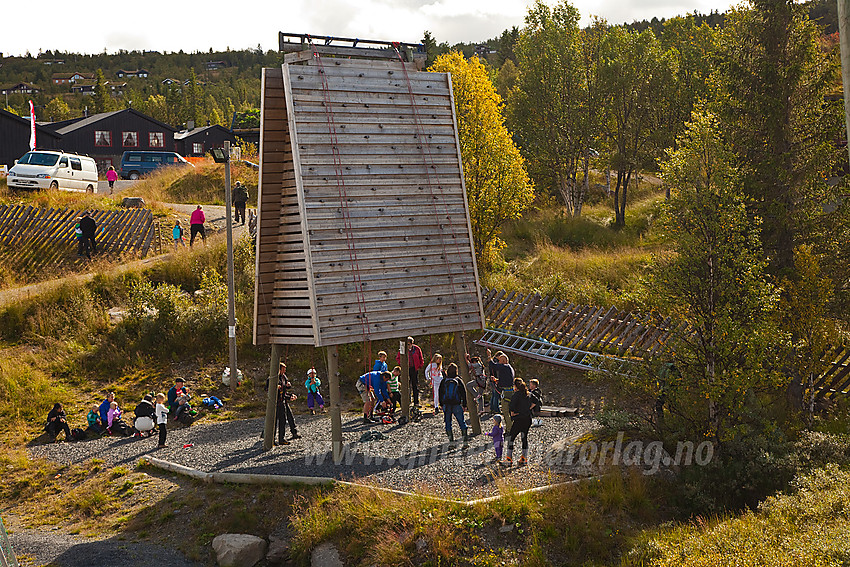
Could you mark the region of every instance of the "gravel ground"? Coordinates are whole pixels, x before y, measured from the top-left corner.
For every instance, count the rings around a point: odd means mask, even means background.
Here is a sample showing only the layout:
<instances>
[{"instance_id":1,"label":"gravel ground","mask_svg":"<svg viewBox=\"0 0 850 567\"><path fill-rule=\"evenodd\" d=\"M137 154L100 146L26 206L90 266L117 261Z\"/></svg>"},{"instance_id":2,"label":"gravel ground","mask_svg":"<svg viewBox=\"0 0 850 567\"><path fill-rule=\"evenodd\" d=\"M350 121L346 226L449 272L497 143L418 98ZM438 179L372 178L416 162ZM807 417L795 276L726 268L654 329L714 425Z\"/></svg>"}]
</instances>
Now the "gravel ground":
<instances>
[{"instance_id":1,"label":"gravel ground","mask_svg":"<svg viewBox=\"0 0 850 567\"><path fill-rule=\"evenodd\" d=\"M102 458L108 466L133 466L141 457L149 455L207 472L230 472L327 477L359 481L395 489L459 497L465 499L496 495L502 482L517 488L530 488L575 477L580 471L570 469L550 470L544 459L544 451L561 439L582 435L596 426L592 418L543 418L543 425L532 427L529 436L529 465L508 467L490 464L494 453L488 436L472 436L466 449L459 442L448 444L442 415L435 417L428 414L419 421L404 426L362 423L362 417L343 414L343 435L346 451L343 463L335 467L330 454L331 420L325 415L297 417L298 431L302 438L264 453L259 435L263 427L263 419L197 424L168 431L168 447L156 449L156 436L142 439L109 437L74 443L59 443L30 447L32 454L63 463L79 463L94 457ZM386 439L361 442L361 436L368 430L381 431ZM488 431L493 423L484 416L481 430ZM455 422L455 438L461 438Z\"/></svg>"},{"instance_id":2,"label":"gravel ground","mask_svg":"<svg viewBox=\"0 0 850 567\"><path fill-rule=\"evenodd\" d=\"M187 560L180 552L167 549L158 545L142 542L129 542L113 538L101 540L93 540L83 537L70 535L54 530L36 530L16 527L9 535L10 541L21 566L36 565L49 565L59 567L84 567L112 565L154 565L158 567L193 567L202 565Z\"/></svg>"}]
</instances>

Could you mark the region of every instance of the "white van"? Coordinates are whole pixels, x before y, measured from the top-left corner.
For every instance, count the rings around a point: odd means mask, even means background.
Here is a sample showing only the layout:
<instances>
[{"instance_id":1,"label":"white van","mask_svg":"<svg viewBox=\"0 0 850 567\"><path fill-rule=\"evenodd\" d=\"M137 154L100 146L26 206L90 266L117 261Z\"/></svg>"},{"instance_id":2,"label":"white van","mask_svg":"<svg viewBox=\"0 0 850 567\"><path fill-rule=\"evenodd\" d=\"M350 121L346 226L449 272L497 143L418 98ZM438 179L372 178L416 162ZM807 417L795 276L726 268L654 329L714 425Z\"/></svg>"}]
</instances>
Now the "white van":
<instances>
[{"instance_id":1,"label":"white van","mask_svg":"<svg viewBox=\"0 0 850 567\"><path fill-rule=\"evenodd\" d=\"M67 153L57 150L36 150L27 153L8 171L7 184L9 188L24 189L59 189L77 191L95 192L98 181L98 175L96 163L91 157Z\"/></svg>"}]
</instances>

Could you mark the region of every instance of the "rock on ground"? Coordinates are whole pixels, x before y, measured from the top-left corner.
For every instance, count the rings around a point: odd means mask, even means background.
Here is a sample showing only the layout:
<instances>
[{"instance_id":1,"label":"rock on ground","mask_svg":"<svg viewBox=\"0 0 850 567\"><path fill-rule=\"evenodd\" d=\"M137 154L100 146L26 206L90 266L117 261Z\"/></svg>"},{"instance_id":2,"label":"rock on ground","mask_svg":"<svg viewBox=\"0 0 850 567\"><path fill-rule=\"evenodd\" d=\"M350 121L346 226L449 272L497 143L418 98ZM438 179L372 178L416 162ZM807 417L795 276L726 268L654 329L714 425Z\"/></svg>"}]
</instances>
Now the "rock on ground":
<instances>
[{"instance_id":1,"label":"rock on ground","mask_svg":"<svg viewBox=\"0 0 850 567\"><path fill-rule=\"evenodd\" d=\"M212 546L216 554L217 563L222 567L252 567L260 561L265 556L267 544L265 540L256 536L247 534L222 534L213 539Z\"/></svg>"},{"instance_id":2,"label":"rock on ground","mask_svg":"<svg viewBox=\"0 0 850 567\"><path fill-rule=\"evenodd\" d=\"M325 542L316 547L311 554L311 567L343 567L343 563L336 547L331 543Z\"/></svg>"}]
</instances>

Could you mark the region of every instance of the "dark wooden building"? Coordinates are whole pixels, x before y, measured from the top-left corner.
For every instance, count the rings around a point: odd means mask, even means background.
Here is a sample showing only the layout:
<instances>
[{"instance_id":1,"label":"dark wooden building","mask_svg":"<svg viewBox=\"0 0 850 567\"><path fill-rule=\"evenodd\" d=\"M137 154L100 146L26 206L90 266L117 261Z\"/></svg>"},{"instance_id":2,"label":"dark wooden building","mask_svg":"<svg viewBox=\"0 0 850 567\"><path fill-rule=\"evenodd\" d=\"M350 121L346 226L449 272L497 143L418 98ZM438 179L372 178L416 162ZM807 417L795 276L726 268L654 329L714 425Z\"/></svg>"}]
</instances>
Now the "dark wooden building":
<instances>
[{"instance_id":1,"label":"dark wooden building","mask_svg":"<svg viewBox=\"0 0 850 567\"><path fill-rule=\"evenodd\" d=\"M0 109L0 164L9 167L29 150L30 134L30 120ZM62 136L43 126L36 124L36 143L38 148L45 149L59 149Z\"/></svg>"},{"instance_id":2,"label":"dark wooden building","mask_svg":"<svg viewBox=\"0 0 850 567\"><path fill-rule=\"evenodd\" d=\"M232 146L236 144L236 138L231 131L219 125L208 126L181 131L174 134L175 151L184 156L192 156L201 157L207 153L211 148L220 148L224 146L224 141L230 141Z\"/></svg>"},{"instance_id":3,"label":"dark wooden building","mask_svg":"<svg viewBox=\"0 0 850 567\"><path fill-rule=\"evenodd\" d=\"M57 133L62 135L64 150L84 154L94 157L100 169L105 169L110 165L119 168L121 156L124 151L134 150L151 151L174 151L174 134L177 129L131 108L118 111L98 114L75 121L58 129Z\"/></svg>"}]
</instances>

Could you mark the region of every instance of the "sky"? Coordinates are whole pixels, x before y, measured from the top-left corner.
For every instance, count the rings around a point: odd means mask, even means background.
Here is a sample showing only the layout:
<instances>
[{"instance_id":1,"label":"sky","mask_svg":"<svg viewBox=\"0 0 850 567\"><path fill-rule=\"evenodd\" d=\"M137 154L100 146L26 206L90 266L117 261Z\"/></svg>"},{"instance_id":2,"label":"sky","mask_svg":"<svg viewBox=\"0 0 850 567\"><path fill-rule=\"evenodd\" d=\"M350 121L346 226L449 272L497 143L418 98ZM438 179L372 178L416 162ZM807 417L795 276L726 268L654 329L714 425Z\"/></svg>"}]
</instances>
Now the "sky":
<instances>
[{"instance_id":1,"label":"sky","mask_svg":"<svg viewBox=\"0 0 850 567\"><path fill-rule=\"evenodd\" d=\"M427 29L439 43L477 42L496 37L513 26L522 27L524 17L532 0L276 0L261 0L245 4L237 2L196 2L157 0L130 3L81 0L70 4L64 0L41 0L38 4L38 15L28 16L25 9L5 22L0 33L0 51L5 56L36 54L41 50L87 53L115 52L119 50L194 51L255 49L259 44L263 50L277 50L278 31L416 43ZM580 11L582 24L588 23L591 16L599 16L614 24L654 18L667 18L694 12L726 11L732 3L721 0L573 0L572 4ZM555 0L546 0L550 7Z\"/></svg>"}]
</instances>

